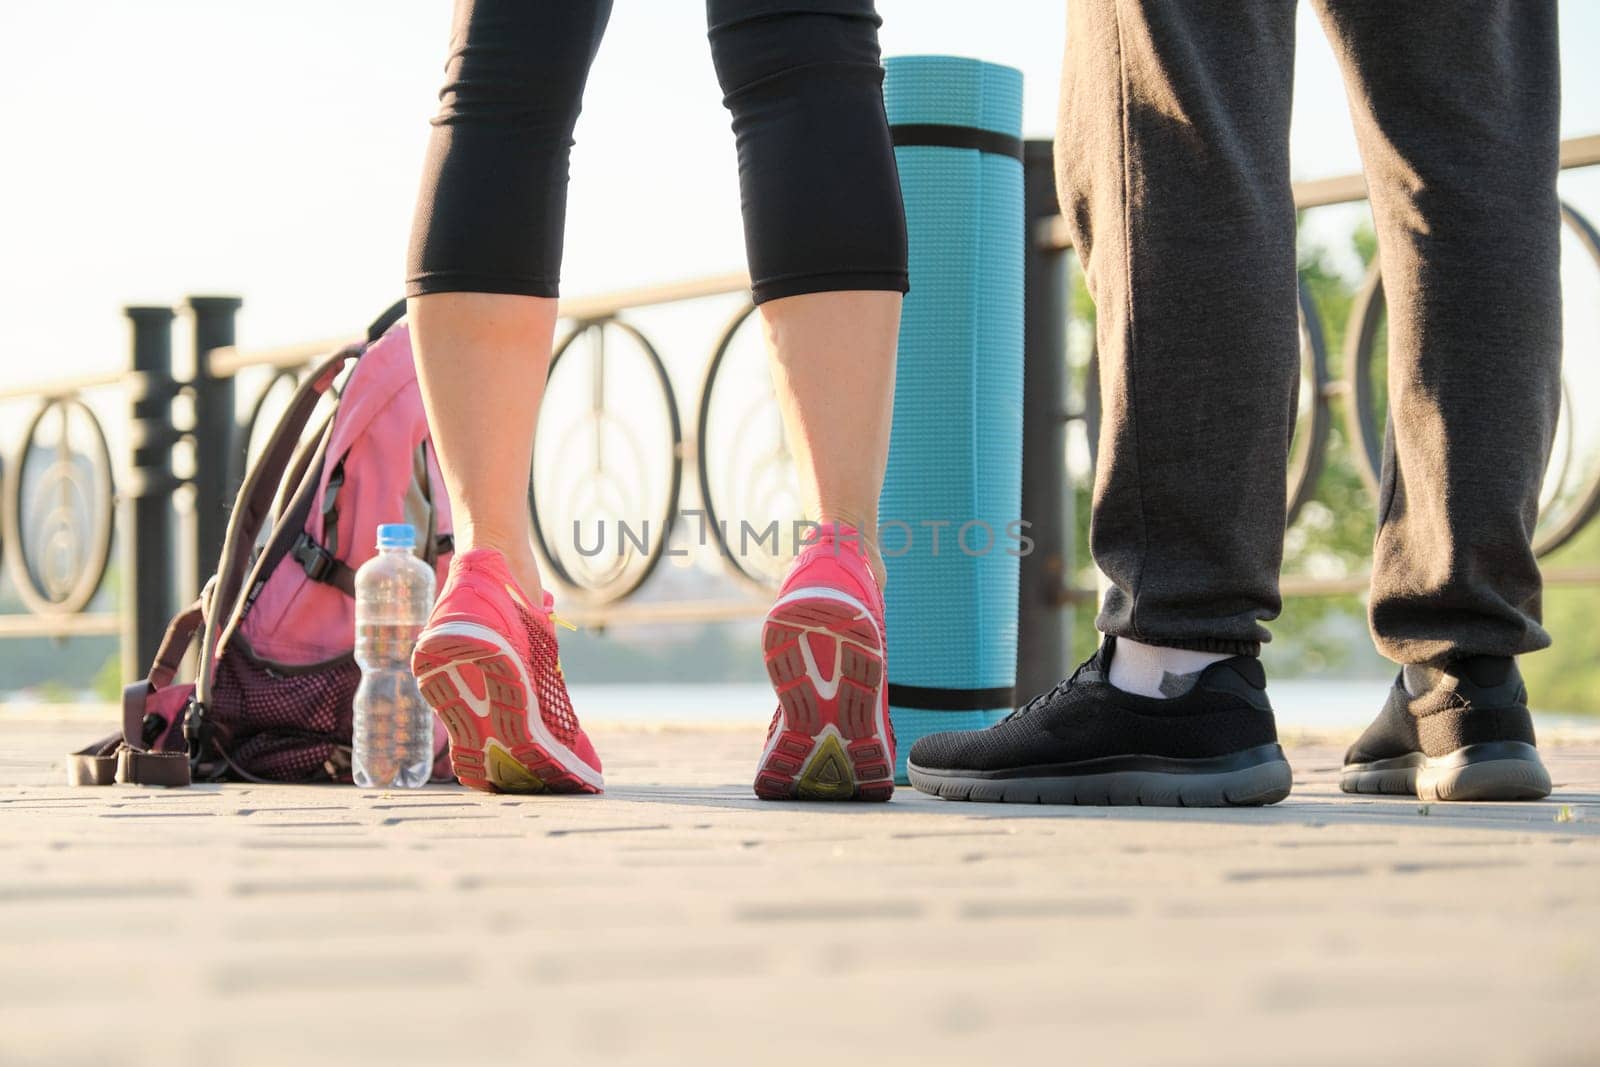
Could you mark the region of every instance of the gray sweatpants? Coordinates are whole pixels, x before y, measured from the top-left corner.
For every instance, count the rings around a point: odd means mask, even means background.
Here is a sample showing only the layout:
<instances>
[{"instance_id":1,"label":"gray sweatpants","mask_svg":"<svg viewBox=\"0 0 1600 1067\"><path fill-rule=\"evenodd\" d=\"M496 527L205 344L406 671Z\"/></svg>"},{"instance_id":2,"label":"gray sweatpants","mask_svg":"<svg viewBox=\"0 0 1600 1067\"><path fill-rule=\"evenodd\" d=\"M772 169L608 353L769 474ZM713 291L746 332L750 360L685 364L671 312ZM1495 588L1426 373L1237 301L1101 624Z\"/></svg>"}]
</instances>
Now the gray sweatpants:
<instances>
[{"instance_id":1,"label":"gray sweatpants","mask_svg":"<svg viewBox=\"0 0 1600 1067\"><path fill-rule=\"evenodd\" d=\"M1112 583L1097 624L1105 632L1163 646L1255 654L1278 612L1287 461L1298 387L1295 232L1288 154L1295 0L1071 0L1057 149L1059 193L1097 309L1103 415L1091 532L1094 559ZM1380 652L1401 663L1434 663L1463 654L1520 654L1549 645L1539 620L1541 578L1529 544L1558 409L1560 342L1556 0L1318 0L1317 6L1342 65L1375 217L1388 309L1388 386L1393 426L1384 461L1369 618Z\"/></svg>"}]
</instances>

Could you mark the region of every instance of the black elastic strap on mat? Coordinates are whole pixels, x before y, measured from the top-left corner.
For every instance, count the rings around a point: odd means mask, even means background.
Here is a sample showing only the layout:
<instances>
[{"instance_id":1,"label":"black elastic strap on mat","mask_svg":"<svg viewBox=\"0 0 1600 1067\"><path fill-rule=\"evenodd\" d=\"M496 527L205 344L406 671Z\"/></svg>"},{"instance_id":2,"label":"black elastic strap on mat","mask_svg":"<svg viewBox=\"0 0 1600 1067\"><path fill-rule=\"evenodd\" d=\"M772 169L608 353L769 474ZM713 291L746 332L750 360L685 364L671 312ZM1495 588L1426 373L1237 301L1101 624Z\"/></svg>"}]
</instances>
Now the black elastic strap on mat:
<instances>
[{"instance_id":1,"label":"black elastic strap on mat","mask_svg":"<svg viewBox=\"0 0 1600 1067\"><path fill-rule=\"evenodd\" d=\"M957 711L990 710L1014 707L1015 687L971 688L948 688L901 685L890 682L888 686L888 698L891 705L904 708L934 711Z\"/></svg>"},{"instance_id":2,"label":"black elastic strap on mat","mask_svg":"<svg viewBox=\"0 0 1600 1067\"><path fill-rule=\"evenodd\" d=\"M898 124L890 126L893 145L897 147L914 146L931 146L970 149L991 154L1006 156L1021 161L1023 157L1023 139L981 128L959 125L935 124Z\"/></svg>"}]
</instances>

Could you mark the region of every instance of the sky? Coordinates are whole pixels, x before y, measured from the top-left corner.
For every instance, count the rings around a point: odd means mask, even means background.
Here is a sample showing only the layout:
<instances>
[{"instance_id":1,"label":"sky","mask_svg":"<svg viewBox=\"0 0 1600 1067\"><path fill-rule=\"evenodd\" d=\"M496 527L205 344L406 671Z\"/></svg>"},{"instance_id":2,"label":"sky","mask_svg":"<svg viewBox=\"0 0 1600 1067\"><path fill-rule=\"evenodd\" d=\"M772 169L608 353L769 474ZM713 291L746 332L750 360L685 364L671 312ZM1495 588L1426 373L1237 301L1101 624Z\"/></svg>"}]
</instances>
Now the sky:
<instances>
[{"instance_id":1,"label":"sky","mask_svg":"<svg viewBox=\"0 0 1600 1067\"><path fill-rule=\"evenodd\" d=\"M0 288L3 385L118 368L125 358L124 303L172 303L195 291L242 294L241 341L256 347L349 333L398 295L416 180L445 55L449 0L280 0L265 5L212 0L78 0L70 4L9 1L0 6L0 80L8 104L7 158L0 170ZM704 38L702 5L691 0L619 0L594 68L573 160L563 291L577 295L736 269L743 264L733 146ZM970 55L1020 67L1026 76L1025 134L1048 137L1053 127L1065 8L1063 0L880 0L884 54L939 52ZM1295 177L1310 178L1355 170L1358 162L1336 67L1309 8L1302 6L1293 143ZM1600 70L1581 45L1600 42L1600 2L1563 0L1564 136L1600 131ZM1600 216L1600 190L1591 183L1590 212Z\"/></svg>"}]
</instances>

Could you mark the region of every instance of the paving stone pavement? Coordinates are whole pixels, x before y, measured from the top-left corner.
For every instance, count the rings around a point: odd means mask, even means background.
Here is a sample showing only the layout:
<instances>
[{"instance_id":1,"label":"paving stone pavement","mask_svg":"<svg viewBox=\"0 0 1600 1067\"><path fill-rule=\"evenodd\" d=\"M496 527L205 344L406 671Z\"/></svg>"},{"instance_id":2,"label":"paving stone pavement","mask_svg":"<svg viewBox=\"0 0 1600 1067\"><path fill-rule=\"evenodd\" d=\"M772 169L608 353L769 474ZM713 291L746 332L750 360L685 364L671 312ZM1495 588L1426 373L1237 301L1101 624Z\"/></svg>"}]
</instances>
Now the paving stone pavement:
<instances>
[{"instance_id":1,"label":"paving stone pavement","mask_svg":"<svg viewBox=\"0 0 1600 1067\"><path fill-rule=\"evenodd\" d=\"M1549 803L1449 805L1342 796L1335 784L1341 738L1287 737L1296 790L1286 803L1262 810L1071 809L949 803L901 789L886 807L758 803L747 791L758 729L597 728L610 788L605 798L484 797L453 788L385 792L336 787L202 786L176 791L66 788L60 755L98 732L84 717L0 710L0 1064L478 1063L486 1059L574 1063L934 1063L1333 1064L1368 1063L1600 1064L1600 741L1546 742L1558 793Z\"/></svg>"}]
</instances>

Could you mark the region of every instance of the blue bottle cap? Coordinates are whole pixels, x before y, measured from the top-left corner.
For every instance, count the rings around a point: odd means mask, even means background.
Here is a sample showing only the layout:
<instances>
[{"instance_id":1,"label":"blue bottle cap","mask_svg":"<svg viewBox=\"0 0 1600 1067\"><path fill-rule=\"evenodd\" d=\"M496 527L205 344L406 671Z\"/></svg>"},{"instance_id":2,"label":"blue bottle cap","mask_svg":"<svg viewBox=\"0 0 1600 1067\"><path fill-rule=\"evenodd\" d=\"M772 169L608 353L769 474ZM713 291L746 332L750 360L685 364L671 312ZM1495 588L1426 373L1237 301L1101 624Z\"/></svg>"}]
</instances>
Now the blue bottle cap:
<instances>
[{"instance_id":1,"label":"blue bottle cap","mask_svg":"<svg viewBox=\"0 0 1600 1067\"><path fill-rule=\"evenodd\" d=\"M377 545L378 549L399 548L414 550L416 546L415 530L410 523L390 523L377 526Z\"/></svg>"}]
</instances>

